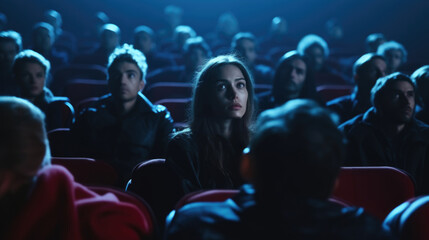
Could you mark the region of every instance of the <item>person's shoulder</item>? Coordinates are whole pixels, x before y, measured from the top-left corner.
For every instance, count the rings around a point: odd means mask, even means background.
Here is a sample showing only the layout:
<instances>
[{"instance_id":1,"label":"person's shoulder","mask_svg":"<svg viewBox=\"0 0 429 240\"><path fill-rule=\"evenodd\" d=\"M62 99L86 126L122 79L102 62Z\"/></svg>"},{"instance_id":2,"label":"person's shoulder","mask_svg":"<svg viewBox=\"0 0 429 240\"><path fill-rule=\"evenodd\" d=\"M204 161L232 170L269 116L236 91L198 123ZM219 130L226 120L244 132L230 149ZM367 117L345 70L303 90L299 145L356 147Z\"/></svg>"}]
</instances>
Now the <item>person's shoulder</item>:
<instances>
[{"instance_id":1,"label":"person's shoulder","mask_svg":"<svg viewBox=\"0 0 429 240\"><path fill-rule=\"evenodd\" d=\"M343 105L352 103L352 100L351 95L347 95L339 97L338 97L331 100L326 103L327 107L338 106L345 106Z\"/></svg>"},{"instance_id":2,"label":"person's shoulder","mask_svg":"<svg viewBox=\"0 0 429 240\"><path fill-rule=\"evenodd\" d=\"M355 129L364 126L362 123L363 123L364 114L360 114L350 119L339 125L339 129L343 131L345 134L349 133Z\"/></svg>"}]
</instances>

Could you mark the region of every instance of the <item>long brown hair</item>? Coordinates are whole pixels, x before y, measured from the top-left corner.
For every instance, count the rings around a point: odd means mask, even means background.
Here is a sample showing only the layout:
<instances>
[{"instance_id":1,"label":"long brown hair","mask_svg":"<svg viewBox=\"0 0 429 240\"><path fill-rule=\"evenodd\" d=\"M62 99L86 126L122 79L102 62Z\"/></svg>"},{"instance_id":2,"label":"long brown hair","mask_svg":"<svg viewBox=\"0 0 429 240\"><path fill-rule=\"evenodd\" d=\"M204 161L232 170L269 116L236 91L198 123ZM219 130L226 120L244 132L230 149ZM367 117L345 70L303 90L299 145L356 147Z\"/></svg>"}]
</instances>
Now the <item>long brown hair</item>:
<instances>
[{"instance_id":1,"label":"long brown hair","mask_svg":"<svg viewBox=\"0 0 429 240\"><path fill-rule=\"evenodd\" d=\"M190 127L199 147L199 155L200 161L206 161L221 170L223 174L227 174L224 164L239 164L224 162L230 159L237 160L239 155L249 142L250 134L250 125L253 120L254 106L254 90L252 78L244 64L234 56L226 55L213 58L206 63L196 77L192 105L192 110L190 116ZM248 95L245 115L240 119L233 119L231 135L230 139L225 139L216 126L213 114L213 107L210 102L210 93L213 89L212 81L214 81L216 77L220 67L227 65L233 65L239 68L245 78Z\"/></svg>"}]
</instances>

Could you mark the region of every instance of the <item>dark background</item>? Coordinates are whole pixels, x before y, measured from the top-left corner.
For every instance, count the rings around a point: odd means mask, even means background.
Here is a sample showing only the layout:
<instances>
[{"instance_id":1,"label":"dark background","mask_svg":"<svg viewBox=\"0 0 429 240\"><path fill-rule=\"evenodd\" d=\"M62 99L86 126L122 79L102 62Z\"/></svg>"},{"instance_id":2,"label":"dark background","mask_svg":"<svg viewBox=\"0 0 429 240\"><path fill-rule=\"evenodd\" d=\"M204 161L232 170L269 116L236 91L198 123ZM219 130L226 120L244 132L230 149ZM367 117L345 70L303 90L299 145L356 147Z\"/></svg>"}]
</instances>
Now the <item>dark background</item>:
<instances>
[{"instance_id":1,"label":"dark background","mask_svg":"<svg viewBox=\"0 0 429 240\"><path fill-rule=\"evenodd\" d=\"M24 46L28 46L29 33L33 24L41 19L43 12L47 9L55 9L63 15L63 28L73 33L78 37L85 31L89 24L90 18L97 11L105 11L112 21L122 29L122 42L129 42L132 36L133 29L138 25L145 24L158 31L163 25L162 11L167 4L174 4L180 6L184 9L184 23L192 26L200 36L213 30L218 17L222 12L229 11L236 15L242 31L251 31L259 37L267 32L272 18L276 16L282 16L288 20L290 33L297 39L308 33L323 34L324 24L330 17L335 17L342 23L347 41L358 51L364 51L364 41L367 35L374 32L383 32L388 39L395 40L403 44L409 52L409 59L424 64L429 64L426 57L429 53L429 16L428 12L429 1L425 0L267 0L219 0L215 1L199 0L179 0L175 1L159 0L37 0L2 0L0 4L0 11L6 14L8 18L8 28L19 31L24 36Z\"/></svg>"}]
</instances>

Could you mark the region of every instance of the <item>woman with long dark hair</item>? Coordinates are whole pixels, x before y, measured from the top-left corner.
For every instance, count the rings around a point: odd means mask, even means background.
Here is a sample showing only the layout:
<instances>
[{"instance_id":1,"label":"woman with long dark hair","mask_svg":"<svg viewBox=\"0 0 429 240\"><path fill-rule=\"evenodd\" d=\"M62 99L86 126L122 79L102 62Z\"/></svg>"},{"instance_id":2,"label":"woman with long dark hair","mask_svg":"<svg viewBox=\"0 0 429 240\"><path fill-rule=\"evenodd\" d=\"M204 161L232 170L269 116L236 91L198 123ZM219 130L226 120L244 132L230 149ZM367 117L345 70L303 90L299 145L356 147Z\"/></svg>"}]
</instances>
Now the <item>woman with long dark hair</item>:
<instances>
[{"instance_id":1,"label":"woman with long dark hair","mask_svg":"<svg viewBox=\"0 0 429 240\"><path fill-rule=\"evenodd\" d=\"M249 142L250 128L254 112L253 95L253 80L243 63L233 56L217 56L206 63L196 77L189 127L175 135L168 146L166 162L167 166L177 174L184 193L202 189L219 188L237 188L243 183L239 173L239 164L241 153Z\"/></svg>"}]
</instances>

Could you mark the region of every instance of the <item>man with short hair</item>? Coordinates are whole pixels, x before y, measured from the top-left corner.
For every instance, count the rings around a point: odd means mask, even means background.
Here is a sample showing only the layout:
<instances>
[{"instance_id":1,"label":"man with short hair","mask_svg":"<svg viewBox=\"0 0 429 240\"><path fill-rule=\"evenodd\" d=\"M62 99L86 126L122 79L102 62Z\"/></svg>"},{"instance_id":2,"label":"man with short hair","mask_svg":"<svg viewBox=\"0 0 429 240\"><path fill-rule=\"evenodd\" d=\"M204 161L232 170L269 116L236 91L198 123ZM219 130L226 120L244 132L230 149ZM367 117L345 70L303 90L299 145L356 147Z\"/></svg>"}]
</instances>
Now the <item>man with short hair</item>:
<instances>
[{"instance_id":1,"label":"man with short hair","mask_svg":"<svg viewBox=\"0 0 429 240\"><path fill-rule=\"evenodd\" d=\"M28 101L20 98L2 96L0 100L0 114L2 118L2 124L0 124L0 239L9 240L40 239L140 239L151 236L144 232L146 220L138 207L122 202L113 194L100 195L75 182L72 175L65 168L50 164L50 155L48 139L44 124L44 114L35 106Z\"/></svg>"},{"instance_id":2,"label":"man with short hair","mask_svg":"<svg viewBox=\"0 0 429 240\"><path fill-rule=\"evenodd\" d=\"M382 55L386 60L387 68L385 73L390 74L401 70L407 60L407 52L404 46L401 44L395 41L388 41L378 46L377 50L377 54Z\"/></svg>"},{"instance_id":3,"label":"man with short hair","mask_svg":"<svg viewBox=\"0 0 429 240\"><path fill-rule=\"evenodd\" d=\"M362 208L341 206L328 200L335 185L344 156L344 139L335 122L332 113L321 107L311 100L294 99L279 107L263 112L257 121L256 130L248 150L242 160L241 173L251 183L243 185L239 194L223 202L190 203L167 217L166 239L390 239L388 234L377 220L365 214Z\"/></svg>"},{"instance_id":4,"label":"man with short hair","mask_svg":"<svg viewBox=\"0 0 429 240\"><path fill-rule=\"evenodd\" d=\"M169 138L169 134L173 131L172 119L168 111L164 106L152 104L141 92L145 85L145 81L147 66L144 55L129 45L125 44L113 52L109 58L108 73L109 77L108 82L109 94L102 97L91 106L81 113L72 129L72 134L79 145L83 155L105 160L115 167L118 171L123 184L128 180L135 165L141 162L154 158L162 158Z\"/></svg>"},{"instance_id":5,"label":"man with short hair","mask_svg":"<svg viewBox=\"0 0 429 240\"><path fill-rule=\"evenodd\" d=\"M383 57L374 53L367 53L362 56L354 63L353 70L353 77L355 84L354 90L352 94L340 97L327 102L327 107L336 112L340 117L340 123L344 122L354 117L359 114L363 113L371 107L371 90L378 78L385 76L386 64Z\"/></svg>"},{"instance_id":6,"label":"man with short hair","mask_svg":"<svg viewBox=\"0 0 429 240\"><path fill-rule=\"evenodd\" d=\"M175 64L172 56L164 53L162 54L158 52L155 39L155 34L153 30L147 26L142 25L135 28L134 33L134 47L142 52L145 56L147 61L148 67L148 73L154 70L166 67L174 66Z\"/></svg>"},{"instance_id":7,"label":"man with short hair","mask_svg":"<svg viewBox=\"0 0 429 240\"><path fill-rule=\"evenodd\" d=\"M231 47L232 52L237 54L240 59L244 62L252 74L254 78L255 84L272 84L273 70L270 66L257 62L259 61L258 57L256 44L256 40L255 36L251 33L247 32L239 32L234 36L232 40Z\"/></svg>"},{"instance_id":8,"label":"man with short hair","mask_svg":"<svg viewBox=\"0 0 429 240\"><path fill-rule=\"evenodd\" d=\"M348 157L344 163L349 166L392 166L406 171L415 182L417 194L429 193L429 187L428 183L429 179L428 169L429 159L429 126L416 119L414 115L416 101L415 96L415 87L413 82L409 76L399 73L395 73L378 79L371 92L371 98L373 105L369 110L342 124L340 128L348 138Z\"/></svg>"}]
</instances>

